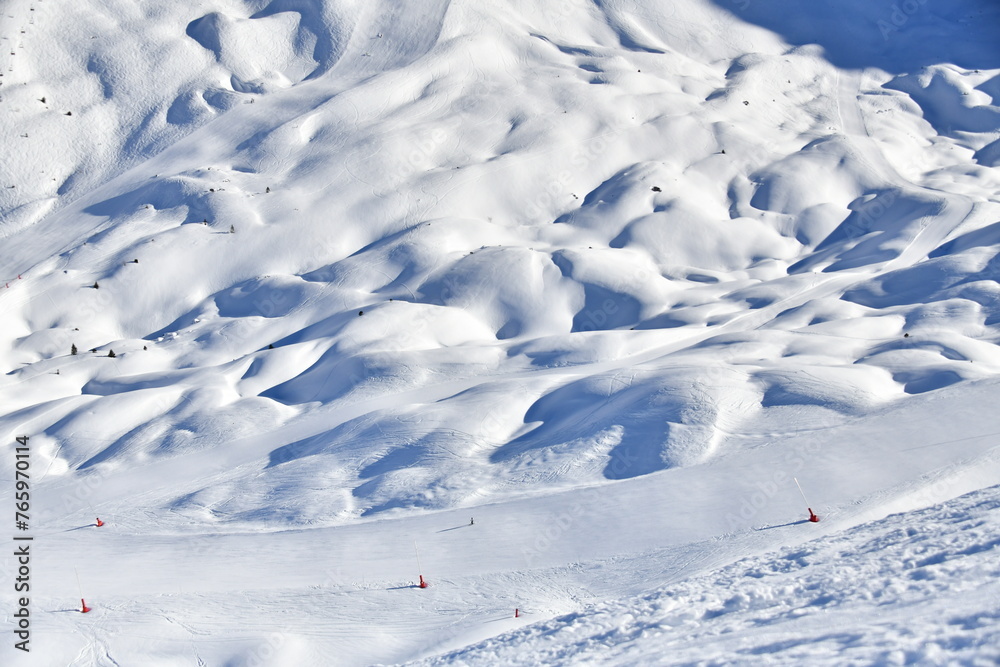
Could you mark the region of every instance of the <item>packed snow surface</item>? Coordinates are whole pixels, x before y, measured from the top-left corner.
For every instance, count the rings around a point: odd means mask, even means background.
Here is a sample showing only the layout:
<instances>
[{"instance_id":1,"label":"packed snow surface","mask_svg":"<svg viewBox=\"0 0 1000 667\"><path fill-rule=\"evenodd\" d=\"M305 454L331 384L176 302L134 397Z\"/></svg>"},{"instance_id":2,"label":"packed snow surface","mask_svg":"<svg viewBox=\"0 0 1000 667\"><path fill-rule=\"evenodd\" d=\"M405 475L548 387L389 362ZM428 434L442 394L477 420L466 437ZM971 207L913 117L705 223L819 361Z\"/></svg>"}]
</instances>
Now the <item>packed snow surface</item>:
<instances>
[{"instance_id":1,"label":"packed snow surface","mask_svg":"<svg viewBox=\"0 0 1000 667\"><path fill-rule=\"evenodd\" d=\"M29 654L7 633L0 651L5 665L359 665L426 660L434 664L761 664L996 664L1000 613L996 557L1000 471L995 400L1000 374L1000 6L987 0L823 0L783 3L766 0L453 0L202 0L197 3L9 0L0 22L0 439L0 506L11 514L6 533L32 539ZM29 437L30 519L22 530L15 523L17 436ZM4 550L4 627L16 629L18 560Z\"/></svg>"},{"instance_id":2,"label":"packed snow surface","mask_svg":"<svg viewBox=\"0 0 1000 667\"><path fill-rule=\"evenodd\" d=\"M587 609L484 641L477 645L426 662L431 665L607 664L612 665L655 664L801 665L806 664L1000 664L1000 578L995 550L1000 541L1000 487L991 487L937 507L889 517L798 546L741 561L680 583L632 598L598 603Z\"/></svg>"}]
</instances>

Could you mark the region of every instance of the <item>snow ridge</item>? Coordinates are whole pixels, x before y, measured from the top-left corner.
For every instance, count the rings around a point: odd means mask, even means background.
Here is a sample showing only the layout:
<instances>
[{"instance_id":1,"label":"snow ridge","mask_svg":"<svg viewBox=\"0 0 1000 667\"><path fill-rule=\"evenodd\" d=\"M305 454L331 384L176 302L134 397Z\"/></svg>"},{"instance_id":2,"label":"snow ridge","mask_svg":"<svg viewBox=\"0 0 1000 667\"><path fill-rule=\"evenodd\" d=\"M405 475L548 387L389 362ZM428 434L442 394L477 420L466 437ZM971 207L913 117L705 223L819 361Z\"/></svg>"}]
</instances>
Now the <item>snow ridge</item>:
<instances>
[{"instance_id":1,"label":"snow ridge","mask_svg":"<svg viewBox=\"0 0 1000 667\"><path fill-rule=\"evenodd\" d=\"M0 28L0 322L0 439L30 436L40 529L53 548L39 557L38 627L53 638L44 657L55 664L147 664L152 650L166 663L318 664L333 651L347 664L402 661L444 653L518 626L508 612L522 605L536 622L690 579L706 591L715 571L739 558L770 552L999 484L992 400L1000 373L1000 79L999 8L986 0L821 1L791 13L773 3L694 0L447 1L207 0L201 4L11 0ZM93 616L63 615L70 564L102 591ZM988 629L946 645L943 656L989 656ZM833 641L860 660L895 656L867 633L855 643ZM824 521L804 528L792 476L799 478ZM420 542L429 571L414 574L409 542ZM287 610L279 628L256 617L272 604ZM990 619L987 600L976 598L968 611ZM408 588L420 573L435 582L427 591ZM912 646L903 659L938 660ZM3 475L14 476L13 456L0 460ZM644 650L625 641L620 660ZM13 488L0 485L0 504L13 500ZM941 522L943 539L964 525ZM121 638L156 637L153 648Z\"/></svg>"}]
</instances>

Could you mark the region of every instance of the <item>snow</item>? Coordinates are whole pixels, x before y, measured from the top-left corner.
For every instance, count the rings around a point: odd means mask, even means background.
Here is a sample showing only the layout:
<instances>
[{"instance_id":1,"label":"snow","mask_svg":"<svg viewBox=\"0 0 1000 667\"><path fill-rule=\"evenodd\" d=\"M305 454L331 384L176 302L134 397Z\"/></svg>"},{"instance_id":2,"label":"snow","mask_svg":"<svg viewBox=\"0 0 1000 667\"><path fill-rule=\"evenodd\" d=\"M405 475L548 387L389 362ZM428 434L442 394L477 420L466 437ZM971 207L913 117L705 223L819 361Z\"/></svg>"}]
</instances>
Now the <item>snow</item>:
<instances>
[{"instance_id":1,"label":"snow","mask_svg":"<svg viewBox=\"0 0 1000 667\"><path fill-rule=\"evenodd\" d=\"M998 274L1000 202L1000 9L987 1L817 2L793 10L766 2L571 0L541 5L516 0L337 3L210 0L192 4L11 0L0 25L0 182L0 435L5 448L0 505L14 506L15 436L31 436L32 653L2 646L4 664L284 665L425 662L433 664L992 664L998 659L995 539L1000 472L992 398L1000 381ZM16 600L8 587L2 615L12 629ZM809 523L794 477L822 521ZM17 563L6 553L5 587ZM94 611L75 613L80 593Z\"/></svg>"},{"instance_id":2,"label":"snow","mask_svg":"<svg viewBox=\"0 0 1000 667\"><path fill-rule=\"evenodd\" d=\"M596 603L586 609L510 632L421 664L505 665L528 664L668 664L795 665L806 663L869 664L995 664L1000 658L998 630L997 548L998 487L989 487L944 504L855 526L852 530L735 563L640 596Z\"/></svg>"}]
</instances>

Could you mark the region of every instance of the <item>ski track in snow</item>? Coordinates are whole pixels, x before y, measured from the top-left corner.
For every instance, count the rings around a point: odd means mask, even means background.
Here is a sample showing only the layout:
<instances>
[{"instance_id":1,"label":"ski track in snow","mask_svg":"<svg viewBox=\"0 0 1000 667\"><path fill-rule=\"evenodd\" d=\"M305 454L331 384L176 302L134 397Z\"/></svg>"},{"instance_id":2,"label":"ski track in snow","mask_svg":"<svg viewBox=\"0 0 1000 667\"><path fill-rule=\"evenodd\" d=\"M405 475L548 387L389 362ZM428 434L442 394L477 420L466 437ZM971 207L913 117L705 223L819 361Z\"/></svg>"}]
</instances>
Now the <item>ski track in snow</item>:
<instances>
[{"instance_id":1,"label":"ski track in snow","mask_svg":"<svg viewBox=\"0 0 1000 667\"><path fill-rule=\"evenodd\" d=\"M1000 593L996 580L997 486L937 506L860 525L855 529L728 565L713 572L633 598L597 603L579 612L536 624L420 664L506 665L511 664L677 664L788 665L836 661L840 664L989 664L1000 659L996 621L1000 608Z\"/></svg>"},{"instance_id":2,"label":"ski track in snow","mask_svg":"<svg viewBox=\"0 0 1000 667\"><path fill-rule=\"evenodd\" d=\"M790 17L756 2L567 2L271 3L212 0L197 6L14 0L0 25L0 142L8 158L0 171L0 433L12 446L0 466L12 481L14 436L32 437L32 655L1 647L4 664L148 665L462 664L995 664L999 610L993 554L1000 464L993 400L998 380L1000 156L1000 11L982 0L922 3L914 12L872 3L822 4ZM809 524L793 475L823 520ZM0 488L0 503L14 503L13 482ZM94 611L75 611L79 592Z\"/></svg>"}]
</instances>

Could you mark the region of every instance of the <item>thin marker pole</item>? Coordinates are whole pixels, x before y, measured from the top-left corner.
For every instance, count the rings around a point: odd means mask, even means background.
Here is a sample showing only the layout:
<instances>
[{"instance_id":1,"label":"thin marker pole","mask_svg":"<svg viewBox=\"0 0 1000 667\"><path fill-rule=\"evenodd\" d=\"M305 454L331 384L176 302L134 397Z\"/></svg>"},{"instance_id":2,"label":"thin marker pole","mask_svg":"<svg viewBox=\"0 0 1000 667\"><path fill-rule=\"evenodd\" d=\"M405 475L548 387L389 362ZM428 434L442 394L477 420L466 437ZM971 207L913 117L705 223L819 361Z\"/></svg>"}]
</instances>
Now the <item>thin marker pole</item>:
<instances>
[{"instance_id":1,"label":"thin marker pole","mask_svg":"<svg viewBox=\"0 0 1000 667\"><path fill-rule=\"evenodd\" d=\"M793 481L794 481L799 491L804 503L808 508L809 504L807 500L801 487L799 482L798 482L797 478L793 477Z\"/></svg>"},{"instance_id":2,"label":"thin marker pole","mask_svg":"<svg viewBox=\"0 0 1000 667\"><path fill-rule=\"evenodd\" d=\"M414 548L418 567L419 585L418 583L419 588L427 588L428 586L424 579L422 575L422 569L419 558L419 554L416 543L414 540Z\"/></svg>"},{"instance_id":3,"label":"thin marker pole","mask_svg":"<svg viewBox=\"0 0 1000 667\"><path fill-rule=\"evenodd\" d=\"M809 521L814 523L819 521L819 517L813 512L797 479L798 478L793 477L793 481L794 481L806 506L809 513Z\"/></svg>"},{"instance_id":4,"label":"thin marker pole","mask_svg":"<svg viewBox=\"0 0 1000 667\"><path fill-rule=\"evenodd\" d=\"M78 584L78 589L81 595L81 613L86 613L92 610L86 606L85 600L82 591L82 587L79 576L78 571L76 567L74 567L74 570Z\"/></svg>"}]
</instances>

